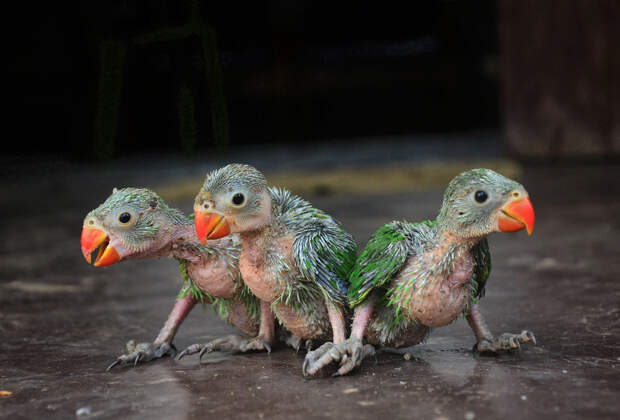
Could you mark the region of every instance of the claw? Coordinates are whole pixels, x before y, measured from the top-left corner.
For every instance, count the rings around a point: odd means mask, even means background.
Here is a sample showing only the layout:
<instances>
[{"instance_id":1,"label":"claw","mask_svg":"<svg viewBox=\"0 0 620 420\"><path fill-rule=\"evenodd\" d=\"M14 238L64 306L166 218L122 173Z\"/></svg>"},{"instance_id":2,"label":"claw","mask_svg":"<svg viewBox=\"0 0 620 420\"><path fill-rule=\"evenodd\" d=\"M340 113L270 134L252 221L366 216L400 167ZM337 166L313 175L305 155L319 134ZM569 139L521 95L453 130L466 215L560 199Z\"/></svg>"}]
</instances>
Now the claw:
<instances>
[{"instance_id":1,"label":"claw","mask_svg":"<svg viewBox=\"0 0 620 420\"><path fill-rule=\"evenodd\" d=\"M484 340L479 341L474 347L474 351L481 353L496 353L503 350L516 350L521 351L522 347L522 344L530 342L536 344L535 338L532 332L524 330L519 334L504 333L492 341Z\"/></svg>"},{"instance_id":2,"label":"claw","mask_svg":"<svg viewBox=\"0 0 620 420\"><path fill-rule=\"evenodd\" d=\"M268 354L272 353L271 352L271 345L263 341L262 343L266 350L267 350Z\"/></svg>"},{"instance_id":3,"label":"claw","mask_svg":"<svg viewBox=\"0 0 620 420\"><path fill-rule=\"evenodd\" d=\"M532 342L535 346L537 344L536 341L536 339L533 333L529 331L526 331L526 335Z\"/></svg>"},{"instance_id":4,"label":"claw","mask_svg":"<svg viewBox=\"0 0 620 420\"><path fill-rule=\"evenodd\" d=\"M184 350L178 355L177 360L181 360L185 355L189 354L189 348L188 348Z\"/></svg>"},{"instance_id":5,"label":"claw","mask_svg":"<svg viewBox=\"0 0 620 420\"><path fill-rule=\"evenodd\" d=\"M110 370L122 362L120 361L122 360L118 359L111 364L107 367L106 372L110 371Z\"/></svg>"},{"instance_id":6,"label":"claw","mask_svg":"<svg viewBox=\"0 0 620 420\"><path fill-rule=\"evenodd\" d=\"M204 346L201 350L199 354L199 359L200 361L205 353L210 353L212 350L210 345L208 344L206 345L204 345Z\"/></svg>"},{"instance_id":7,"label":"claw","mask_svg":"<svg viewBox=\"0 0 620 420\"><path fill-rule=\"evenodd\" d=\"M136 357L134 361L134 367L136 367L141 358L142 354L143 353L137 353Z\"/></svg>"},{"instance_id":8,"label":"claw","mask_svg":"<svg viewBox=\"0 0 620 420\"><path fill-rule=\"evenodd\" d=\"M308 353L302 367L302 371L305 376L312 375L321 369L333 362L339 362L340 366L338 370L331 376L342 376L352 371L355 367L359 366L364 358L369 355L375 354L374 348L369 345L362 346L360 340L347 340L346 342L336 345L330 342L326 343L314 351Z\"/></svg>"}]
</instances>

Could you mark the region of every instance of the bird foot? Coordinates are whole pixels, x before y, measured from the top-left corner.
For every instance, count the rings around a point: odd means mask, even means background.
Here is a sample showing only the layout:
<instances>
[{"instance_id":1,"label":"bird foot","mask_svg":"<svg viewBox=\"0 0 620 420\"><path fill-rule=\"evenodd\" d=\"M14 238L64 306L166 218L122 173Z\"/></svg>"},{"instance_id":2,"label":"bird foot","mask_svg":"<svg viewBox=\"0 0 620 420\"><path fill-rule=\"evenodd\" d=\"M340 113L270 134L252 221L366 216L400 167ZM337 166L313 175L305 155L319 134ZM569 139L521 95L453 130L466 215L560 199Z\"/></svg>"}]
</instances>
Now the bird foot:
<instances>
[{"instance_id":1,"label":"bird foot","mask_svg":"<svg viewBox=\"0 0 620 420\"><path fill-rule=\"evenodd\" d=\"M198 353L201 360L204 354L216 351L223 351L235 353L242 353L252 351L263 351L271 352L271 347L270 343L260 337L250 338L235 335L231 335L208 342L204 344L193 344L180 353L178 357L179 360L185 356Z\"/></svg>"},{"instance_id":2,"label":"bird foot","mask_svg":"<svg viewBox=\"0 0 620 420\"><path fill-rule=\"evenodd\" d=\"M333 376L345 375L361 364L362 360L367 357L375 354L375 350L373 346L369 344L364 345L360 339L350 338L339 344L335 344L331 342L327 342L314 351L308 352L304 361L302 369L304 376L313 375L324 367L333 362L339 362L340 366Z\"/></svg>"},{"instance_id":3,"label":"bird foot","mask_svg":"<svg viewBox=\"0 0 620 420\"><path fill-rule=\"evenodd\" d=\"M138 343L134 340L129 340L126 345L127 353L120 356L105 370L108 371L116 366L133 364L134 368L138 363L143 363L168 356L173 357L177 354L177 350L173 344L165 342L163 343Z\"/></svg>"},{"instance_id":4,"label":"bird foot","mask_svg":"<svg viewBox=\"0 0 620 420\"><path fill-rule=\"evenodd\" d=\"M304 340L293 334L289 334L286 338L282 338L282 341L289 346L299 352L300 349L305 348L309 352L312 348L313 340L307 339L309 340Z\"/></svg>"},{"instance_id":5,"label":"bird foot","mask_svg":"<svg viewBox=\"0 0 620 420\"><path fill-rule=\"evenodd\" d=\"M479 353L488 353L495 354L499 352L499 351L521 349L521 344L531 342L536 346L536 340L534 334L530 331L525 330L518 334L504 333L492 341L484 339L480 341L474 346L474 350Z\"/></svg>"}]
</instances>

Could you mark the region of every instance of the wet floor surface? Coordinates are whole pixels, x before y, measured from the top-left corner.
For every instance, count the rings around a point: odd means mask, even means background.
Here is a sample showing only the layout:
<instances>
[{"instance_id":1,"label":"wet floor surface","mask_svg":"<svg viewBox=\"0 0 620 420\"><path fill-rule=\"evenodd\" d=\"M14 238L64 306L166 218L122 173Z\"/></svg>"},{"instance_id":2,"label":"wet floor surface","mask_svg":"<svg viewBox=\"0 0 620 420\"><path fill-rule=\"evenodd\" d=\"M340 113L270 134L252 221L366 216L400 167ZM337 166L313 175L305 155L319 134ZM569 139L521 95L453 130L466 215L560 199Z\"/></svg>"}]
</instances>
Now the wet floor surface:
<instances>
[{"instance_id":1,"label":"wet floor surface","mask_svg":"<svg viewBox=\"0 0 620 420\"><path fill-rule=\"evenodd\" d=\"M549 166L525 166L521 180L530 192L538 216L534 234L496 234L489 238L494 266L481 308L495 334L531 329L537 336L538 346L525 345L522 351L495 357L478 357L471 352L475 339L464 320L434 331L426 343L411 349L409 361L399 355L383 354L368 360L350 376L331 379L328 374L308 380L300 375L304 354L279 346L269 355L260 353L206 358L201 365L193 355L180 361L169 359L105 372L105 367L123 352L126 340L151 341L165 320L182 283L174 260L132 261L101 269L86 265L79 251L79 235L83 216L105 199L114 185L156 186L163 181L151 172L125 168L107 173L103 166L88 170L78 167L49 170L45 179L5 177L1 199L0 288L0 392L0 418L280 418L418 418L433 419L540 418L618 418L620 405L620 167L616 165ZM362 195L328 195L308 197L314 204L340 219L362 245L379 225L394 219L416 220L434 217L441 203L441 187L420 191ZM210 308L195 308L174 339L178 349L235 331L217 319ZM192 201L173 203L188 211Z\"/></svg>"}]
</instances>

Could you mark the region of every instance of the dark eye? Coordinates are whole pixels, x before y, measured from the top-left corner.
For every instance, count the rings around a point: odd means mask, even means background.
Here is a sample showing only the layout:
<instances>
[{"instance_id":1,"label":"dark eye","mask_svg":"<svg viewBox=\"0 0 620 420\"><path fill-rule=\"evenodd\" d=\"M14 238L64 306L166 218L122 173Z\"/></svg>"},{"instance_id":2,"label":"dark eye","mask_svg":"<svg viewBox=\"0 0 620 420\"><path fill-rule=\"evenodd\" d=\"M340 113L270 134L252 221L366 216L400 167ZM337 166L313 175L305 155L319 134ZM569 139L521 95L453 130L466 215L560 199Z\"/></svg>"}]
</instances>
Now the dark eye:
<instances>
[{"instance_id":1,"label":"dark eye","mask_svg":"<svg viewBox=\"0 0 620 420\"><path fill-rule=\"evenodd\" d=\"M479 203L484 203L488 198L488 194L484 191L480 190L475 192L475 200Z\"/></svg>"},{"instance_id":2,"label":"dark eye","mask_svg":"<svg viewBox=\"0 0 620 420\"><path fill-rule=\"evenodd\" d=\"M128 223L131 219L131 217L130 213L126 212L124 212L119 215L119 222L123 223L124 224Z\"/></svg>"},{"instance_id":3,"label":"dark eye","mask_svg":"<svg viewBox=\"0 0 620 420\"><path fill-rule=\"evenodd\" d=\"M245 200L245 199L244 195L240 193L236 193L232 198L232 202L234 205L239 206L243 204Z\"/></svg>"}]
</instances>

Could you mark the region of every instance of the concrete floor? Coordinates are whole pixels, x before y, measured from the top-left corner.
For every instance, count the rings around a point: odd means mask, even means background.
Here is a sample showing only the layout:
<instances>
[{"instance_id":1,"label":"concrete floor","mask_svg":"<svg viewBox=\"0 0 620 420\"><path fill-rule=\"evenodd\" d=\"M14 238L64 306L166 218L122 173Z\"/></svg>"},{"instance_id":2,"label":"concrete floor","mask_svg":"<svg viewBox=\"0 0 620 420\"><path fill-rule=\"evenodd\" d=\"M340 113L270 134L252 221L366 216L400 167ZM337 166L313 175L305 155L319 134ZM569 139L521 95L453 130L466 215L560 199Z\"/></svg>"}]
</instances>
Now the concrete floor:
<instances>
[{"instance_id":1,"label":"concrete floor","mask_svg":"<svg viewBox=\"0 0 620 420\"><path fill-rule=\"evenodd\" d=\"M281 346L269 356L263 353L220 357L217 363L198 363L194 356L179 361L168 359L105 373L105 367L121 353L127 340L152 341L164 321L181 283L175 263L170 260L125 262L102 270L87 265L80 254L79 237L83 215L105 199L113 186L156 186L179 177L203 173L206 168L181 159L167 165L153 158L135 164L128 160L109 165L82 166L55 161L5 161L0 200L1 227L0 258L0 392L0 418L207 418L422 418L429 419L544 418L618 418L620 410L620 253L620 165L525 165L522 180L532 197L538 220L532 238L523 233L493 235L490 240L494 268L481 306L494 332L518 332L527 328L536 334L538 345L498 357L477 357L470 351L475 340L465 321L434 331L427 343L411 349L412 360L386 353L368 361L351 376L333 379L327 375L307 381L301 375L302 355ZM306 198L341 220L362 244L380 224L395 219L415 220L434 217L441 203L442 187L423 190L362 194L326 194ZM210 308L195 309L174 340L178 348L234 332L215 317ZM172 203L189 211L192 200Z\"/></svg>"}]
</instances>

